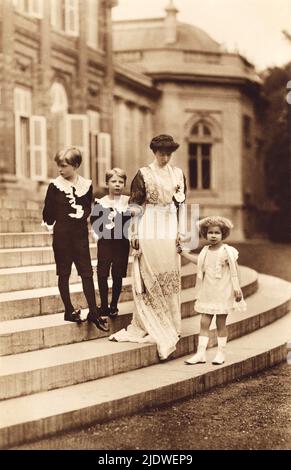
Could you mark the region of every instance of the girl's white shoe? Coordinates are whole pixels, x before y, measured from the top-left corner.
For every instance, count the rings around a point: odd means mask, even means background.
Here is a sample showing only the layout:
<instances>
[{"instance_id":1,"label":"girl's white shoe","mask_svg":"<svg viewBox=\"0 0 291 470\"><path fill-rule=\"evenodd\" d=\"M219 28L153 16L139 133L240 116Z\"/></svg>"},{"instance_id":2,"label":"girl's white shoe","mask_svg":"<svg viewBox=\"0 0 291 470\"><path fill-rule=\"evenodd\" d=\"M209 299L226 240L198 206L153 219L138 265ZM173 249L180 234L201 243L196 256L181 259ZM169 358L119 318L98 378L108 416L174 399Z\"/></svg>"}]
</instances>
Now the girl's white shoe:
<instances>
[{"instance_id":1,"label":"girl's white shoe","mask_svg":"<svg viewBox=\"0 0 291 470\"><path fill-rule=\"evenodd\" d=\"M225 357L224 352L227 340L227 337L217 337L218 347L218 349L215 357L212 362L212 364L216 365L220 365L224 363L225 361Z\"/></svg>"},{"instance_id":2,"label":"girl's white shoe","mask_svg":"<svg viewBox=\"0 0 291 470\"><path fill-rule=\"evenodd\" d=\"M206 363L206 356L205 351L197 351L197 353L192 356L192 357L185 361L183 362L188 365L189 365L201 363Z\"/></svg>"},{"instance_id":3,"label":"girl's white shoe","mask_svg":"<svg viewBox=\"0 0 291 470\"><path fill-rule=\"evenodd\" d=\"M199 336L198 342L198 346L196 354L195 354L190 358L187 360L183 362L188 365L189 365L201 363L205 363L206 361L206 350L209 339L209 337L207 336Z\"/></svg>"},{"instance_id":4,"label":"girl's white shoe","mask_svg":"<svg viewBox=\"0 0 291 470\"><path fill-rule=\"evenodd\" d=\"M219 365L223 364L225 362L225 358L224 353L220 350L218 350L216 355L212 362L212 364Z\"/></svg>"}]
</instances>

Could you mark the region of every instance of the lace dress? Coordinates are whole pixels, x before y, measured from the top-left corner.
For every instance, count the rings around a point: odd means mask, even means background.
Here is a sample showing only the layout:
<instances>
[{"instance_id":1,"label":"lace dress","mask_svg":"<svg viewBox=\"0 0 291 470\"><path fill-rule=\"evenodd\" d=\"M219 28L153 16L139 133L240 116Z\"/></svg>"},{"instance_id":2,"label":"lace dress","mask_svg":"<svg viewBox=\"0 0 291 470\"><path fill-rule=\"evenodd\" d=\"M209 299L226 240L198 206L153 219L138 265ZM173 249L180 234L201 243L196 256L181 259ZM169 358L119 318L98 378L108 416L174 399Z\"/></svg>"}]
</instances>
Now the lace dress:
<instances>
[{"instance_id":1,"label":"lace dress","mask_svg":"<svg viewBox=\"0 0 291 470\"><path fill-rule=\"evenodd\" d=\"M207 249L203 265L203 279L198 288L197 297L195 308L196 312L201 313L205 313L213 315L228 314L236 311L239 312L244 312L246 309L246 304L243 298L240 302L236 302L234 296L234 287L227 255L224 244L220 249L216 250ZM231 251L234 261L236 261L238 257L238 251L232 247L228 247ZM239 289L238 278L236 281L237 285L236 288ZM198 256L203 256L203 252Z\"/></svg>"},{"instance_id":2,"label":"lace dress","mask_svg":"<svg viewBox=\"0 0 291 470\"><path fill-rule=\"evenodd\" d=\"M113 334L109 339L118 341L147 342L156 343L160 359L165 359L175 350L181 330L180 295L181 282L180 277L180 258L176 250L176 240L178 228L177 217L177 206L173 201L173 197L177 184L185 192L185 182L183 174L179 168L173 167L159 168L155 162L151 165L141 168L132 182L130 203L134 203L142 206L144 211L139 223L138 233L141 253L133 271L133 287L134 309L132 322L127 328Z\"/></svg>"}]
</instances>

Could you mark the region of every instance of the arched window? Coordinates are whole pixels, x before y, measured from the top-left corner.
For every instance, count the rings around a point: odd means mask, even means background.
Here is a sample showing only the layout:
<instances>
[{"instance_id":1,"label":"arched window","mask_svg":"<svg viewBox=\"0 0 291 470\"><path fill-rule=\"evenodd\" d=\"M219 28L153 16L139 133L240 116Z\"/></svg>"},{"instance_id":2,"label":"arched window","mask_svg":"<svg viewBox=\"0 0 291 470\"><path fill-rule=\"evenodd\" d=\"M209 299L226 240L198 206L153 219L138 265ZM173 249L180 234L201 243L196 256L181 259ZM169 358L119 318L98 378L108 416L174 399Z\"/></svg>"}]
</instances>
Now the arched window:
<instances>
[{"instance_id":1,"label":"arched window","mask_svg":"<svg viewBox=\"0 0 291 470\"><path fill-rule=\"evenodd\" d=\"M189 169L190 189L207 190L211 189L212 182L211 179L211 157L213 141L213 138L210 126L205 121L200 121L191 128L188 145L189 163Z\"/></svg>"},{"instance_id":2,"label":"arched window","mask_svg":"<svg viewBox=\"0 0 291 470\"><path fill-rule=\"evenodd\" d=\"M66 143L65 134L66 129L65 122L66 117L68 113L68 106L69 108L67 93L65 87L59 82L55 81L52 85L50 89L50 104L51 118L50 135L50 151L54 154L60 149L64 147Z\"/></svg>"},{"instance_id":3,"label":"arched window","mask_svg":"<svg viewBox=\"0 0 291 470\"><path fill-rule=\"evenodd\" d=\"M54 82L50 89L51 105L51 112L54 113L67 113L68 111L68 100L66 91L64 87L61 83L55 82Z\"/></svg>"}]
</instances>

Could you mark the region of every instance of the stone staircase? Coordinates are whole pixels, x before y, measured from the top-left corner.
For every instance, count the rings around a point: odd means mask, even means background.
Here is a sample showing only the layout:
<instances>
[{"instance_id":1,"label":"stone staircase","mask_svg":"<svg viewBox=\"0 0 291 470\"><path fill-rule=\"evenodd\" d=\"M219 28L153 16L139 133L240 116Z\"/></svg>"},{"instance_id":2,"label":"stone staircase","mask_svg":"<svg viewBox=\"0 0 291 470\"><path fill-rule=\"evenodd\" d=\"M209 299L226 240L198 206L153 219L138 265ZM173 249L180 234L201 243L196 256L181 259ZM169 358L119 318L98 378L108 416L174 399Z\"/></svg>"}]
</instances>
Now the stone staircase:
<instances>
[{"instance_id":1,"label":"stone staircase","mask_svg":"<svg viewBox=\"0 0 291 470\"><path fill-rule=\"evenodd\" d=\"M85 323L77 325L63 321L62 307L57 289L50 234L44 232L0 233L0 419L0 448L8 448L27 441L96 422L103 422L153 406L169 403L177 399L189 397L215 386L264 369L285 360L287 355L286 343L291 337L291 317L290 309L291 287L289 283L280 279L260 274L246 267L240 267L242 287L248 306L246 314L229 316L228 323L229 339L226 363L221 366L213 366L211 362L216 344L216 330L212 325L208 354L209 361L206 365L186 366L183 361L196 350L200 317L193 309L193 293L195 281L195 266L188 264L182 265L182 293L181 297L182 335L173 358L168 362L160 363L155 345L147 343L141 344L108 342L108 333L100 332L94 325ZM120 314L116 319L110 321L110 333L129 325L133 309L130 274L132 262L131 258L121 297ZM74 305L82 308L82 316L86 314L86 305L77 273L73 270L71 288ZM96 247L92 244L91 253L94 266L96 256Z\"/></svg>"},{"instance_id":2,"label":"stone staircase","mask_svg":"<svg viewBox=\"0 0 291 470\"><path fill-rule=\"evenodd\" d=\"M34 200L34 201L26 199L24 195L24 200L18 200L11 198L0 198L0 208L1 212L0 219L0 233L11 233L26 232L41 231L40 222L40 212L43 201Z\"/></svg>"}]
</instances>

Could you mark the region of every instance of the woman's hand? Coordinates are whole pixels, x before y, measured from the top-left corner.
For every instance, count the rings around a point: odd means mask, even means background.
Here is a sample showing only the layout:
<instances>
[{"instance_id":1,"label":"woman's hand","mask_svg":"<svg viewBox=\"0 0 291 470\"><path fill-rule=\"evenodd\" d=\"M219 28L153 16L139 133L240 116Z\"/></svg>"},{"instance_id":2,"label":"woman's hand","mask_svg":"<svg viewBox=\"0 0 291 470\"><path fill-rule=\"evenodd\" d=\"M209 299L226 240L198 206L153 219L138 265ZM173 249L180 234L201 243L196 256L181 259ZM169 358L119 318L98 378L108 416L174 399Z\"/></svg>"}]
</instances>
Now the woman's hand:
<instances>
[{"instance_id":1,"label":"woman's hand","mask_svg":"<svg viewBox=\"0 0 291 470\"><path fill-rule=\"evenodd\" d=\"M242 294L241 290L234 290L234 294L235 300L236 302L240 302L242 299Z\"/></svg>"},{"instance_id":2,"label":"woman's hand","mask_svg":"<svg viewBox=\"0 0 291 470\"><path fill-rule=\"evenodd\" d=\"M138 250L139 250L139 240L137 235L135 234L134 233L131 237L131 245L133 249Z\"/></svg>"},{"instance_id":3,"label":"woman's hand","mask_svg":"<svg viewBox=\"0 0 291 470\"><path fill-rule=\"evenodd\" d=\"M135 204L131 204L129 205L130 215L133 217L139 216L143 214L143 208L140 206Z\"/></svg>"},{"instance_id":4,"label":"woman's hand","mask_svg":"<svg viewBox=\"0 0 291 470\"><path fill-rule=\"evenodd\" d=\"M182 241L181 236L180 232L179 234L178 232L176 239L176 247L179 247L180 246Z\"/></svg>"}]
</instances>

